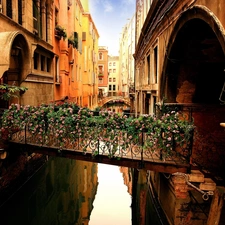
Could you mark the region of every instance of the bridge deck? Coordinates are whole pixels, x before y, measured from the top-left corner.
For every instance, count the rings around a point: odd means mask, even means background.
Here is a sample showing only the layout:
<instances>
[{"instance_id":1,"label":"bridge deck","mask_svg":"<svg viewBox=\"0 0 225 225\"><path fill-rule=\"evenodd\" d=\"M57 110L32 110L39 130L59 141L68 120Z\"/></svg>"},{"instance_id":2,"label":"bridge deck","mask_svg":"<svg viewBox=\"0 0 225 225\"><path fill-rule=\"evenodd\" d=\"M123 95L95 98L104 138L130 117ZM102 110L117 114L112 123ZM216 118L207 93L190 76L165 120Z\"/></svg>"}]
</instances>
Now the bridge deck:
<instances>
[{"instance_id":1,"label":"bridge deck","mask_svg":"<svg viewBox=\"0 0 225 225\"><path fill-rule=\"evenodd\" d=\"M128 145L126 149L118 144L116 147L103 142L102 141L94 142L91 140L78 139L73 141L65 139L63 147L55 139L47 144L41 144L40 138L29 136L27 133L25 136L24 132L19 132L14 134L10 142L10 147L13 149L18 149L29 152L34 152L47 155L67 158L86 161L115 165L141 169L142 168L149 170L166 173L170 173L181 172L187 173L190 168L190 164L186 162L186 160L180 156L174 155L164 157L160 150L154 151L147 149L143 149L141 145Z\"/></svg>"}]
</instances>

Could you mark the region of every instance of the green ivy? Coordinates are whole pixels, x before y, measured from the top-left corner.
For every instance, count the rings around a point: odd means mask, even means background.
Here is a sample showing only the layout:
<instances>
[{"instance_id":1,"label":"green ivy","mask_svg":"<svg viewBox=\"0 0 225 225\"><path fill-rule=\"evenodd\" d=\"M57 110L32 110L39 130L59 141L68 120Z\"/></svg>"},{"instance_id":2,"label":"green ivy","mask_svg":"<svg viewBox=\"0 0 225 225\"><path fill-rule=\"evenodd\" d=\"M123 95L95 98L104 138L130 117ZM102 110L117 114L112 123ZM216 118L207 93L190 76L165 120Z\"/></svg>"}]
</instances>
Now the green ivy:
<instances>
[{"instance_id":1,"label":"green ivy","mask_svg":"<svg viewBox=\"0 0 225 225\"><path fill-rule=\"evenodd\" d=\"M0 98L7 101L11 99L12 98L18 98L20 95L20 93L23 93L29 89L25 87L12 86L7 84L1 84L0 87Z\"/></svg>"}]
</instances>

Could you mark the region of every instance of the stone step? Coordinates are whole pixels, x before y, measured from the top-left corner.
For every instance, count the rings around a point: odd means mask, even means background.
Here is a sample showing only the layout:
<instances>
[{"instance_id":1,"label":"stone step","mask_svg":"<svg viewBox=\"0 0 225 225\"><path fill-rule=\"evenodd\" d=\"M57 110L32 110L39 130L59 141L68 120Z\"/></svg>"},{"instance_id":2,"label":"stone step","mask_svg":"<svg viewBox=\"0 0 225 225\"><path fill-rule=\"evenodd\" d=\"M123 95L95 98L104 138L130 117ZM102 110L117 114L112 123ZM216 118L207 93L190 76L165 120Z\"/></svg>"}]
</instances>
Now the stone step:
<instances>
[{"instance_id":1,"label":"stone step","mask_svg":"<svg viewBox=\"0 0 225 225\"><path fill-rule=\"evenodd\" d=\"M204 191L214 191L216 188L216 183L210 178L205 178L203 183L200 183L199 188Z\"/></svg>"},{"instance_id":2,"label":"stone step","mask_svg":"<svg viewBox=\"0 0 225 225\"><path fill-rule=\"evenodd\" d=\"M198 170L191 170L191 172L192 173L188 174L188 181L190 182L194 182L203 183L205 181L204 174Z\"/></svg>"}]
</instances>

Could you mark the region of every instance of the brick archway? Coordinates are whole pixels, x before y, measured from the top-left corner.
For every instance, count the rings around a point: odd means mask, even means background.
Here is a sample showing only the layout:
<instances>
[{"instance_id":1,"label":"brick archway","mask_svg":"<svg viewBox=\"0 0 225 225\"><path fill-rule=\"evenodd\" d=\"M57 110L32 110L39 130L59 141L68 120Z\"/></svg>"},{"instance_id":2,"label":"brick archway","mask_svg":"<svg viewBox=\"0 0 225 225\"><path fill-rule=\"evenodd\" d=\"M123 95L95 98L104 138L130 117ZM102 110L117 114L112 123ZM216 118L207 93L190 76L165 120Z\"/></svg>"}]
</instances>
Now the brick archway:
<instances>
[{"instance_id":1,"label":"brick archway","mask_svg":"<svg viewBox=\"0 0 225 225\"><path fill-rule=\"evenodd\" d=\"M174 27L168 43L166 58L164 64L164 70L162 78L160 95L166 98L167 103L172 103L184 105L188 105L192 112L192 117L196 127L192 152L193 162L202 167L207 169L224 178L224 161L225 155L224 150L225 142L224 133L219 124L225 120L225 108L219 100L223 85L225 82L225 33L220 23L213 13L209 11L206 7L200 7L196 6L184 12Z\"/></svg>"},{"instance_id":2,"label":"brick archway","mask_svg":"<svg viewBox=\"0 0 225 225\"><path fill-rule=\"evenodd\" d=\"M164 97L169 98L168 102L199 102L203 101L203 97L198 96L202 93L202 91L194 98L191 92L195 92L196 86L195 87L196 82L200 83L200 81L193 81L197 77L195 73L208 73L213 70L216 72L217 76L214 86L214 91L219 84L219 89L221 90L221 85L224 82L223 77L223 63L225 59L224 55L225 51L225 32L219 21L213 13L203 6L195 6L183 13L177 22L169 39L167 48L166 57L164 61L163 72L161 82L160 95L161 99ZM186 93L186 99L177 98L178 93L181 89L182 82ZM214 99L210 102L218 100L219 93L215 93ZM182 80L176 80L181 77L185 72L187 77ZM206 86L204 94L207 95L207 88ZM211 81L209 81L208 86L212 85ZM185 83L183 82L186 80L190 80ZM189 92L189 96L187 96L187 92ZM204 68L206 71L202 72ZM199 68L200 72L197 71Z\"/></svg>"},{"instance_id":3,"label":"brick archway","mask_svg":"<svg viewBox=\"0 0 225 225\"><path fill-rule=\"evenodd\" d=\"M17 31L13 31L15 32L1 32L0 35L0 51L2 54L0 66L0 83L2 84L6 84L14 86L20 86L20 85L22 81L25 77L26 72L30 67L30 60L25 60L30 58L29 57L29 51L27 41L23 34ZM0 108L7 108L8 104L8 101L2 100L0 100Z\"/></svg>"}]
</instances>

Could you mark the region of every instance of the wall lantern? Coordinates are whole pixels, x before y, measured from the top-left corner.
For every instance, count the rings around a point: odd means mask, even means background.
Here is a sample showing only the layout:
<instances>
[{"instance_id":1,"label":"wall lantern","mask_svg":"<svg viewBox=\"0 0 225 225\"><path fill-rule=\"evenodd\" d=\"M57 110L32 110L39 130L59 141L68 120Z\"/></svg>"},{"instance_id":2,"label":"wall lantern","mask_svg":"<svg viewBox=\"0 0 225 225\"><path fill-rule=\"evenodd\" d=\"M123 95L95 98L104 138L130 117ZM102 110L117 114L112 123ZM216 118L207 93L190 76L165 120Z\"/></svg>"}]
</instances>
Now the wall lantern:
<instances>
[{"instance_id":1,"label":"wall lantern","mask_svg":"<svg viewBox=\"0 0 225 225\"><path fill-rule=\"evenodd\" d=\"M11 56L18 56L21 50L21 48L17 46L13 46L11 50Z\"/></svg>"}]
</instances>

